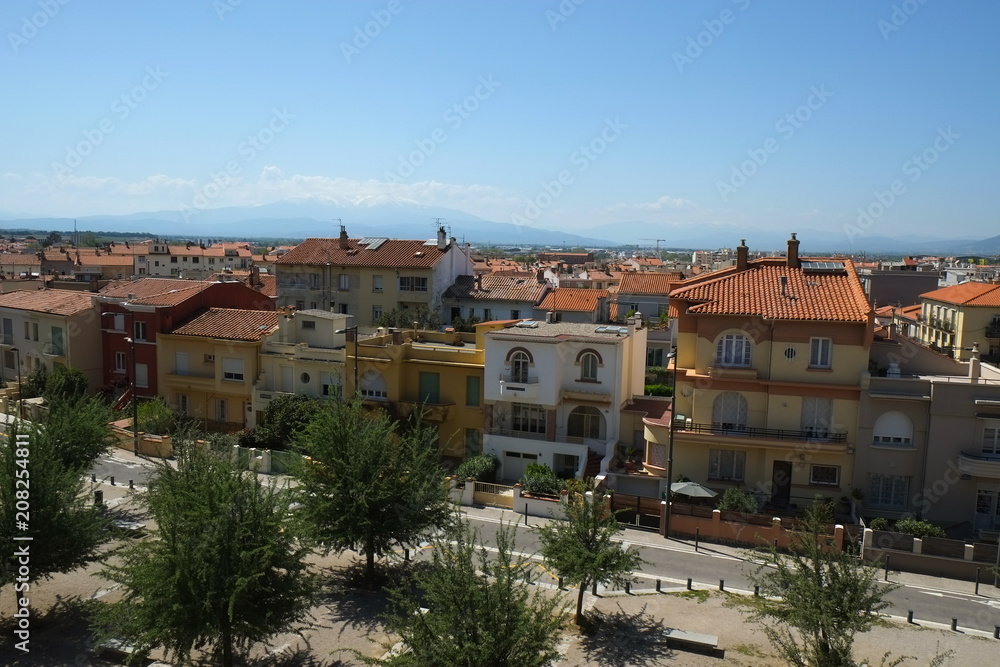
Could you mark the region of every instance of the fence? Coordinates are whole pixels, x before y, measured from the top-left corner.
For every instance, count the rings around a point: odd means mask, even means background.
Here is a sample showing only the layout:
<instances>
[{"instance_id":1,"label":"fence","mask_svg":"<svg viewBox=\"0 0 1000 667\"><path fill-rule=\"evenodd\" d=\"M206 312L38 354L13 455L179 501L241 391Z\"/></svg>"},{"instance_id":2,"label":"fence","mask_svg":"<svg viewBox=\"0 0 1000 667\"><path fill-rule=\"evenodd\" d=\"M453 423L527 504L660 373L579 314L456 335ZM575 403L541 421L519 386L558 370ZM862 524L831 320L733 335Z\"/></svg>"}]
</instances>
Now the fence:
<instances>
[{"instance_id":1,"label":"fence","mask_svg":"<svg viewBox=\"0 0 1000 667\"><path fill-rule=\"evenodd\" d=\"M663 503L660 499L617 493L611 495L611 506L612 510L619 512L618 517L620 522L653 529L659 529L663 507Z\"/></svg>"},{"instance_id":2,"label":"fence","mask_svg":"<svg viewBox=\"0 0 1000 667\"><path fill-rule=\"evenodd\" d=\"M997 563L998 545L978 542L967 543L963 540L930 537L918 538L909 535L864 529L862 557L868 561L878 561L888 559L891 569L974 581L977 575L977 569L981 571Z\"/></svg>"},{"instance_id":3,"label":"fence","mask_svg":"<svg viewBox=\"0 0 1000 667\"><path fill-rule=\"evenodd\" d=\"M792 542L793 536L801 526L793 519L783 519L766 515L735 512L724 512L709 507L671 503L670 535L678 535L690 538L696 536L708 541L744 546L775 546L786 549ZM845 530L842 525L826 526L822 532L831 540L834 547L843 549ZM662 504L664 512L667 505Z\"/></svg>"},{"instance_id":4,"label":"fence","mask_svg":"<svg viewBox=\"0 0 1000 667\"><path fill-rule=\"evenodd\" d=\"M474 504L487 505L512 509L514 505L514 487L498 484L478 482L473 482L473 500Z\"/></svg>"}]
</instances>

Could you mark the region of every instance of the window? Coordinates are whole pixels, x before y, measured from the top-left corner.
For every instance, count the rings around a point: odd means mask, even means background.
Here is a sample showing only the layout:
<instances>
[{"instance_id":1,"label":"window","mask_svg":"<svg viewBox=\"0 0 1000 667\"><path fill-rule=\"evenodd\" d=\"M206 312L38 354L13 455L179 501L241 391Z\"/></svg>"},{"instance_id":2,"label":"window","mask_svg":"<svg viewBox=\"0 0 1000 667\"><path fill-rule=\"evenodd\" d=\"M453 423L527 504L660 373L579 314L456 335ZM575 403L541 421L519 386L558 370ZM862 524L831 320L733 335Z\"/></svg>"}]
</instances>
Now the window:
<instances>
[{"instance_id":1,"label":"window","mask_svg":"<svg viewBox=\"0 0 1000 667\"><path fill-rule=\"evenodd\" d=\"M815 438L825 438L829 436L832 419L832 399L817 397L803 397L801 413L801 429L805 436Z\"/></svg>"},{"instance_id":2,"label":"window","mask_svg":"<svg viewBox=\"0 0 1000 667\"><path fill-rule=\"evenodd\" d=\"M510 319L520 319L520 311L516 309L512 309Z\"/></svg>"},{"instance_id":3,"label":"window","mask_svg":"<svg viewBox=\"0 0 1000 667\"><path fill-rule=\"evenodd\" d=\"M511 371L510 382L526 383L528 379L528 368L531 362L526 352L518 351L513 354L511 358Z\"/></svg>"},{"instance_id":4,"label":"window","mask_svg":"<svg viewBox=\"0 0 1000 667\"><path fill-rule=\"evenodd\" d=\"M810 359L809 366L812 368L831 368L832 339L826 338L812 338L810 346Z\"/></svg>"},{"instance_id":5,"label":"window","mask_svg":"<svg viewBox=\"0 0 1000 667\"><path fill-rule=\"evenodd\" d=\"M440 374L436 372L418 372L419 400L431 404L440 404Z\"/></svg>"},{"instance_id":6,"label":"window","mask_svg":"<svg viewBox=\"0 0 1000 667\"><path fill-rule=\"evenodd\" d=\"M492 320L492 313L490 308L484 308L482 321L486 322Z\"/></svg>"},{"instance_id":7,"label":"window","mask_svg":"<svg viewBox=\"0 0 1000 667\"><path fill-rule=\"evenodd\" d=\"M1000 455L1000 427L985 427L984 432L982 446L982 454L990 456L993 455Z\"/></svg>"},{"instance_id":8,"label":"window","mask_svg":"<svg viewBox=\"0 0 1000 667\"><path fill-rule=\"evenodd\" d=\"M196 256L197 257L192 257L192 260L191 258L192 263L200 263L200 258Z\"/></svg>"},{"instance_id":9,"label":"window","mask_svg":"<svg viewBox=\"0 0 1000 667\"><path fill-rule=\"evenodd\" d=\"M344 303L340 303L342 304L337 304L336 308L338 309L335 311L341 314L348 314L348 304Z\"/></svg>"},{"instance_id":10,"label":"window","mask_svg":"<svg viewBox=\"0 0 1000 667\"><path fill-rule=\"evenodd\" d=\"M599 409L591 406L580 406L572 410L567 419L567 435L571 438L605 440L605 420Z\"/></svg>"},{"instance_id":11,"label":"window","mask_svg":"<svg viewBox=\"0 0 1000 667\"><path fill-rule=\"evenodd\" d=\"M544 408L534 405L516 403L513 405L512 422L514 431L532 433L544 434L546 431L546 412Z\"/></svg>"},{"instance_id":12,"label":"window","mask_svg":"<svg viewBox=\"0 0 1000 667\"><path fill-rule=\"evenodd\" d=\"M126 352L119 351L115 353L115 366L114 371L117 373L124 373L126 365Z\"/></svg>"},{"instance_id":13,"label":"window","mask_svg":"<svg viewBox=\"0 0 1000 667\"><path fill-rule=\"evenodd\" d=\"M586 353L581 360L581 380L590 381L597 381L598 357L592 353Z\"/></svg>"},{"instance_id":14,"label":"window","mask_svg":"<svg viewBox=\"0 0 1000 667\"><path fill-rule=\"evenodd\" d=\"M26 340L30 340L30 329L29 322L25 321L24 324L24 339Z\"/></svg>"},{"instance_id":15,"label":"window","mask_svg":"<svg viewBox=\"0 0 1000 667\"><path fill-rule=\"evenodd\" d=\"M810 465L810 484L814 485L833 486L839 486L839 476L840 466L818 465Z\"/></svg>"},{"instance_id":16,"label":"window","mask_svg":"<svg viewBox=\"0 0 1000 667\"><path fill-rule=\"evenodd\" d=\"M215 403L216 411L215 410L216 421L223 422L228 421L228 407L226 399L216 399Z\"/></svg>"},{"instance_id":17,"label":"window","mask_svg":"<svg viewBox=\"0 0 1000 667\"><path fill-rule=\"evenodd\" d=\"M148 368L147 364L139 363L135 363L135 387L148 388Z\"/></svg>"},{"instance_id":18,"label":"window","mask_svg":"<svg viewBox=\"0 0 1000 667\"><path fill-rule=\"evenodd\" d=\"M9 318L2 318L3 344L8 345L13 345L13 321Z\"/></svg>"},{"instance_id":19,"label":"window","mask_svg":"<svg viewBox=\"0 0 1000 667\"><path fill-rule=\"evenodd\" d=\"M244 379L244 366L243 359L233 358L223 358L222 362L223 370L223 380L238 381L242 382Z\"/></svg>"},{"instance_id":20,"label":"window","mask_svg":"<svg viewBox=\"0 0 1000 667\"><path fill-rule=\"evenodd\" d=\"M717 429L742 431L746 429L748 410L747 400L741 394L734 392L725 392L717 396L713 402L713 428Z\"/></svg>"},{"instance_id":21,"label":"window","mask_svg":"<svg viewBox=\"0 0 1000 667\"><path fill-rule=\"evenodd\" d=\"M189 416L189 397L185 394L178 394L178 411L180 415L185 416Z\"/></svg>"},{"instance_id":22,"label":"window","mask_svg":"<svg viewBox=\"0 0 1000 667\"><path fill-rule=\"evenodd\" d=\"M883 414L878 417L873 428L873 445L885 447L896 447L907 448L912 446L912 438L913 426L911 420L902 412L891 411Z\"/></svg>"},{"instance_id":23,"label":"window","mask_svg":"<svg viewBox=\"0 0 1000 667\"><path fill-rule=\"evenodd\" d=\"M312 320L303 320L300 327L304 330L316 330L316 322Z\"/></svg>"},{"instance_id":24,"label":"window","mask_svg":"<svg viewBox=\"0 0 1000 667\"><path fill-rule=\"evenodd\" d=\"M60 327L51 327L50 331L51 335L51 350L53 355L58 356L64 356L64 344L63 329Z\"/></svg>"},{"instance_id":25,"label":"window","mask_svg":"<svg viewBox=\"0 0 1000 667\"><path fill-rule=\"evenodd\" d=\"M383 310L381 305L373 305L372 310L372 318L373 322L377 322L381 318L383 314Z\"/></svg>"},{"instance_id":26,"label":"window","mask_svg":"<svg viewBox=\"0 0 1000 667\"><path fill-rule=\"evenodd\" d=\"M310 289L314 290L319 289L319 275L314 273L310 275Z\"/></svg>"},{"instance_id":27,"label":"window","mask_svg":"<svg viewBox=\"0 0 1000 667\"><path fill-rule=\"evenodd\" d=\"M909 478L902 476L871 473L869 477L869 486L865 501L866 505L895 508L896 509L905 509L908 492Z\"/></svg>"},{"instance_id":28,"label":"window","mask_svg":"<svg viewBox=\"0 0 1000 667\"><path fill-rule=\"evenodd\" d=\"M125 317L123 313L117 313L113 315L113 330L119 332L123 332L125 329Z\"/></svg>"},{"instance_id":29,"label":"window","mask_svg":"<svg viewBox=\"0 0 1000 667\"><path fill-rule=\"evenodd\" d=\"M142 321L134 321L134 336L136 341L147 341L146 334L147 330L146 327L146 323Z\"/></svg>"},{"instance_id":30,"label":"window","mask_svg":"<svg viewBox=\"0 0 1000 667\"><path fill-rule=\"evenodd\" d=\"M178 258L176 257L171 257L170 260L171 263L176 263L178 262Z\"/></svg>"},{"instance_id":31,"label":"window","mask_svg":"<svg viewBox=\"0 0 1000 667\"><path fill-rule=\"evenodd\" d=\"M383 291L383 275L372 275L372 291L380 293Z\"/></svg>"},{"instance_id":32,"label":"window","mask_svg":"<svg viewBox=\"0 0 1000 667\"><path fill-rule=\"evenodd\" d=\"M646 359L646 367L663 367L663 348L647 348Z\"/></svg>"},{"instance_id":33,"label":"window","mask_svg":"<svg viewBox=\"0 0 1000 667\"><path fill-rule=\"evenodd\" d=\"M180 376L184 376L188 375L188 353L178 351L175 355L176 374Z\"/></svg>"},{"instance_id":34,"label":"window","mask_svg":"<svg viewBox=\"0 0 1000 667\"><path fill-rule=\"evenodd\" d=\"M388 395L387 390L387 384L383 376L376 371L366 371L359 379L359 383L360 387L359 392L362 397L370 399L381 400L387 400Z\"/></svg>"},{"instance_id":35,"label":"window","mask_svg":"<svg viewBox=\"0 0 1000 667\"><path fill-rule=\"evenodd\" d=\"M339 290L344 291L350 290L350 275L342 273L343 274L339 274Z\"/></svg>"},{"instance_id":36,"label":"window","mask_svg":"<svg viewBox=\"0 0 1000 667\"><path fill-rule=\"evenodd\" d=\"M302 372L300 375L300 379L301 383L305 384L309 383L311 379L310 374L306 372Z\"/></svg>"},{"instance_id":37,"label":"window","mask_svg":"<svg viewBox=\"0 0 1000 667\"><path fill-rule=\"evenodd\" d=\"M745 476L745 466L746 452L742 451L711 449L710 454L709 478L714 480L729 481L743 481Z\"/></svg>"},{"instance_id":38,"label":"window","mask_svg":"<svg viewBox=\"0 0 1000 667\"><path fill-rule=\"evenodd\" d=\"M480 396L481 392L481 378L478 376L471 375L466 377L466 406L471 407L479 407L481 404L481 400Z\"/></svg>"},{"instance_id":39,"label":"window","mask_svg":"<svg viewBox=\"0 0 1000 667\"><path fill-rule=\"evenodd\" d=\"M720 337L717 347L716 364L720 366L729 366L746 367L750 366L751 358L751 344L749 339L743 334L728 334Z\"/></svg>"},{"instance_id":40,"label":"window","mask_svg":"<svg viewBox=\"0 0 1000 667\"><path fill-rule=\"evenodd\" d=\"M977 491L976 511L974 519L974 529L979 530L991 530L1000 529L1000 486L990 485L980 485Z\"/></svg>"},{"instance_id":41,"label":"window","mask_svg":"<svg viewBox=\"0 0 1000 667\"><path fill-rule=\"evenodd\" d=\"M36 342L39 340L39 330L38 323L32 323L32 340ZM124 330L124 325L123 322L119 330ZM122 316L122 321L124 321L124 316Z\"/></svg>"},{"instance_id":42,"label":"window","mask_svg":"<svg viewBox=\"0 0 1000 667\"><path fill-rule=\"evenodd\" d=\"M317 309L317 302L313 301L311 302L310 303L310 308L314 310Z\"/></svg>"},{"instance_id":43,"label":"window","mask_svg":"<svg viewBox=\"0 0 1000 667\"><path fill-rule=\"evenodd\" d=\"M305 308L305 304L304 300L298 299L295 302L295 308L298 310L302 310Z\"/></svg>"},{"instance_id":44,"label":"window","mask_svg":"<svg viewBox=\"0 0 1000 667\"><path fill-rule=\"evenodd\" d=\"M204 354L204 358L203 359L204 363L213 363L214 365L215 359L215 355L213 354Z\"/></svg>"},{"instance_id":45,"label":"window","mask_svg":"<svg viewBox=\"0 0 1000 667\"><path fill-rule=\"evenodd\" d=\"M4 349L3 353L4 363L5 368L11 369L15 369L15 354L12 349ZM29 355L28 360L30 370L30 362L31 358Z\"/></svg>"},{"instance_id":46,"label":"window","mask_svg":"<svg viewBox=\"0 0 1000 667\"><path fill-rule=\"evenodd\" d=\"M331 374L327 372L322 372L320 377L321 389L321 396L330 396L334 395L335 389L332 380Z\"/></svg>"}]
</instances>

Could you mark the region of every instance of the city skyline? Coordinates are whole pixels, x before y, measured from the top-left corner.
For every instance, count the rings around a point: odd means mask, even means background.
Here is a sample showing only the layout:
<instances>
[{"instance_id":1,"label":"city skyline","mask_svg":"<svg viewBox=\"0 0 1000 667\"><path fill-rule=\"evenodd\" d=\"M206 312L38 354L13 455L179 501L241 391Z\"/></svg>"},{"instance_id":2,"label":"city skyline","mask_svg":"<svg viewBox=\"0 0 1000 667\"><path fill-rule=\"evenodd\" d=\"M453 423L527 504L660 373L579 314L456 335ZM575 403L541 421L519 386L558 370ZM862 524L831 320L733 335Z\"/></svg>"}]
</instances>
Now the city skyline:
<instances>
[{"instance_id":1,"label":"city skyline","mask_svg":"<svg viewBox=\"0 0 1000 667\"><path fill-rule=\"evenodd\" d=\"M7 130L0 156L0 215L79 217L165 210L180 211L196 230L200 211L230 206L253 206L294 199L334 200L355 205L410 203L455 209L487 220L579 233L600 225L638 222L661 225L664 237L717 228L732 236L736 229L817 229L862 246L865 236L942 235L950 227L968 239L996 235L986 197L992 156L1000 141L989 114L996 96L987 84L999 51L989 32L999 10L986 3L879 2L857 6L820 6L740 0L687 4L590 2L416 3L400 0L365 3L307 3L290 7L223 1L165 6L110 3L99 7L36 1L7 3L0 9L2 80L22 101L0 110Z\"/></svg>"}]
</instances>

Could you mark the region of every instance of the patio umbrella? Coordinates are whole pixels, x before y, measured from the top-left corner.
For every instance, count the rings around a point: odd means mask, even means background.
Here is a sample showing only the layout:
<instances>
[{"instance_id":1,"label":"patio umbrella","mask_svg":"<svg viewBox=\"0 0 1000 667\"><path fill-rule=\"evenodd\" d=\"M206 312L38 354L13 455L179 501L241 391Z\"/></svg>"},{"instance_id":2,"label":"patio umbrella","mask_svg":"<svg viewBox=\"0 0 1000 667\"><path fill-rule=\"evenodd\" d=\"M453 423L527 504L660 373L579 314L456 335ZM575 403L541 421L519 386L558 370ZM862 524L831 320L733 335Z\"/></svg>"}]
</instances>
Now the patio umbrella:
<instances>
[{"instance_id":1,"label":"patio umbrella","mask_svg":"<svg viewBox=\"0 0 1000 667\"><path fill-rule=\"evenodd\" d=\"M691 497L710 498L719 495L710 489L698 483L688 481L686 482L679 482L671 484L671 492L674 493Z\"/></svg>"}]
</instances>

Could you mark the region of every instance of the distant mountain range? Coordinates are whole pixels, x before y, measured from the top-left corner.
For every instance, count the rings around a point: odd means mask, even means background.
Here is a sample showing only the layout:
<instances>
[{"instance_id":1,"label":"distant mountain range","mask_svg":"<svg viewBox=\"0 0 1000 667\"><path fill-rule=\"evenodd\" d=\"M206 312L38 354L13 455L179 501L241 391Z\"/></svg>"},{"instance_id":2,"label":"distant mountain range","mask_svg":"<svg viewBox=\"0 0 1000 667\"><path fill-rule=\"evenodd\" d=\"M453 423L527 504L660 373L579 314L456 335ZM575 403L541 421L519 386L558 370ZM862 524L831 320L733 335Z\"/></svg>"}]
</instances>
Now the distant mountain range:
<instances>
[{"instance_id":1,"label":"distant mountain range","mask_svg":"<svg viewBox=\"0 0 1000 667\"><path fill-rule=\"evenodd\" d=\"M197 239L218 238L280 238L333 237L339 233L339 220L343 221L351 237L433 238L438 224L444 224L458 240L480 245L584 247L654 246L648 239L661 238L660 249L711 249L736 246L743 237L752 250L768 251L785 249L789 233L755 229L723 229L692 225L684 229L641 221L606 224L581 230L577 233L486 220L462 211L382 197L356 203L308 198L284 201L253 207L228 207L190 212L186 218L178 209L120 215L99 215L76 218L78 230L146 234ZM939 255L1000 255L1000 235L984 240L952 238L861 236L851 239L842 231L789 229L798 232L803 254L845 253ZM23 216L0 211L0 228L73 231L73 219Z\"/></svg>"}]
</instances>

